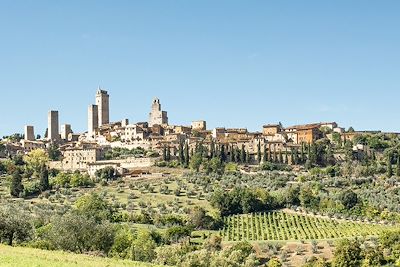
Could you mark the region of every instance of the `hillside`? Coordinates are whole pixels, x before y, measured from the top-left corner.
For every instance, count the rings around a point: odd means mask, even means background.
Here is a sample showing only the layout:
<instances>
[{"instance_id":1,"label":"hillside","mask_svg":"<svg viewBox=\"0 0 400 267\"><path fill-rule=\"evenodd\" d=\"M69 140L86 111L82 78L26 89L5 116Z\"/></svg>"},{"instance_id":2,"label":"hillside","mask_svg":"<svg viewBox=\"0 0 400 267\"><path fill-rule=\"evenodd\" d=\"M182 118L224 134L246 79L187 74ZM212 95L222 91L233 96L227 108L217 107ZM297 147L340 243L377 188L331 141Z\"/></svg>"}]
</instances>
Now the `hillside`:
<instances>
[{"instance_id":1,"label":"hillside","mask_svg":"<svg viewBox=\"0 0 400 267\"><path fill-rule=\"evenodd\" d=\"M22 267L20 266L28 267L38 266L43 267L71 267L75 266L96 267L104 267L108 266L119 267L143 267L157 266L155 265L124 260L120 260L75 254L57 251L49 251L19 247L12 247L0 245L0 267Z\"/></svg>"}]
</instances>

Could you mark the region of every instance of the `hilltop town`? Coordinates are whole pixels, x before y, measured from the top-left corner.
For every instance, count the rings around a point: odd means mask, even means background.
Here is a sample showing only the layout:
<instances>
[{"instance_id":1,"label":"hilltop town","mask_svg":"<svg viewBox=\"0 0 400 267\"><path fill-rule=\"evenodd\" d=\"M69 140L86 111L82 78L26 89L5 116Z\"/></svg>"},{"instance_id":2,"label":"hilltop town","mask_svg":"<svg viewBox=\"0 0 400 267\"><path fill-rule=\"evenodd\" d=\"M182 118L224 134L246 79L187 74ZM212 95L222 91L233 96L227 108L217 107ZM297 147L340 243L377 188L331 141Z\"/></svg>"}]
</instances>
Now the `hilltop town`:
<instances>
[{"instance_id":1,"label":"hilltop town","mask_svg":"<svg viewBox=\"0 0 400 267\"><path fill-rule=\"evenodd\" d=\"M99 87L95 96L95 104L89 105L87 116L88 120L87 131L83 133L74 133L70 124L59 125L59 112L53 110L48 112L48 127L43 138L35 135L34 125L26 125L24 129L24 135L20 136L20 140L13 138L5 138L7 155L24 154L36 149L48 149L56 146L62 154L59 161L54 160L49 167L65 171L86 171L92 176L99 170L106 167L114 167L121 175L128 174L130 169L148 167L154 165L164 154L163 161L168 153L168 159L178 159L180 147L187 148L191 157L200 143L209 151L223 150L227 158L241 157L240 152L245 152L245 163L252 164L257 164L263 161L263 156L279 158L279 154L284 154L288 164L294 164L294 155L304 151L304 147L324 138L341 145L353 140L356 135L378 132L357 132L352 129L347 131L335 122L322 122L284 127L281 123L264 125L259 132L250 132L245 128L227 128L221 127L208 130L206 121L194 121L189 125L169 125L167 111L163 111L160 100L156 98L152 101L148 122L130 123L127 118L117 122L110 122L110 95ZM143 153L116 159L110 159L107 155L114 149L121 149L125 150L142 149ZM352 149L359 154L369 153L367 147L358 145Z\"/></svg>"}]
</instances>

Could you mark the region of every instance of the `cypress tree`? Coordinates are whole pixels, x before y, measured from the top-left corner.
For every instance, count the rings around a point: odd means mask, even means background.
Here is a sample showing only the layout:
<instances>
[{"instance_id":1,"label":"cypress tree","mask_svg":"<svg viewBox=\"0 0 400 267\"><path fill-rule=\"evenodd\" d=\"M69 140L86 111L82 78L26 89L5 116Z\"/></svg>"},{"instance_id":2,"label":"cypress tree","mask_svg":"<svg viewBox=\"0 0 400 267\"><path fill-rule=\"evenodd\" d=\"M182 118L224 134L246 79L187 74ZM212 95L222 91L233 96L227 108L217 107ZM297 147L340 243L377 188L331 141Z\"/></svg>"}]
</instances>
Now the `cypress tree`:
<instances>
[{"instance_id":1,"label":"cypress tree","mask_svg":"<svg viewBox=\"0 0 400 267\"><path fill-rule=\"evenodd\" d=\"M257 147L257 157L258 163L261 163L261 144L259 140Z\"/></svg>"},{"instance_id":2,"label":"cypress tree","mask_svg":"<svg viewBox=\"0 0 400 267\"><path fill-rule=\"evenodd\" d=\"M245 147L246 146L242 145L241 154L241 162L244 163L246 162L246 154Z\"/></svg>"},{"instance_id":3,"label":"cypress tree","mask_svg":"<svg viewBox=\"0 0 400 267\"><path fill-rule=\"evenodd\" d=\"M184 150L184 166L187 167L189 166L190 158L189 154L189 150L188 143L185 143Z\"/></svg>"},{"instance_id":4,"label":"cypress tree","mask_svg":"<svg viewBox=\"0 0 400 267\"><path fill-rule=\"evenodd\" d=\"M397 159L396 174L399 178L400 176L400 154L399 156L398 154Z\"/></svg>"},{"instance_id":5,"label":"cypress tree","mask_svg":"<svg viewBox=\"0 0 400 267\"><path fill-rule=\"evenodd\" d=\"M180 142L179 147L179 160L180 164L184 165L183 164L185 163L184 154L184 147L183 142Z\"/></svg>"},{"instance_id":6,"label":"cypress tree","mask_svg":"<svg viewBox=\"0 0 400 267\"><path fill-rule=\"evenodd\" d=\"M167 150L165 145L163 148L163 158L162 156L163 160L163 161L167 161Z\"/></svg>"},{"instance_id":7,"label":"cypress tree","mask_svg":"<svg viewBox=\"0 0 400 267\"><path fill-rule=\"evenodd\" d=\"M299 163L299 158L298 149L295 149L294 160L295 165L298 165Z\"/></svg>"},{"instance_id":8,"label":"cypress tree","mask_svg":"<svg viewBox=\"0 0 400 267\"><path fill-rule=\"evenodd\" d=\"M270 146L267 150L267 161L270 162L272 161L271 148Z\"/></svg>"},{"instance_id":9,"label":"cypress tree","mask_svg":"<svg viewBox=\"0 0 400 267\"><path fill-rule=\"evenodd\" d=\"M22 193L24 189L22 182L22 178L18 170L17 170L13 173L12 178L12 179L10 187L10 194L15 197L19 197L20 193Z\"/></svg>"},{"instance_id":10,"label":"cypress tree","mask_svg":"<svg viewBox=\"0 0 400 267\"><path fill-rule=\"evenodd\" d=\"M279 163L283 164L281 163L283 163L283 158L282 149L280 149L279 154Z\"/></svg>"},{"instance_id":11,"label":"cypress tree","mask_svg":"<svg viewBox=\"0 0 400 267\"><path fill-rule=\"evenodd\" d=\"M289 164L288 153L287 147L285 150L285 163L288 164Z\"/></svg>"},{"instance_id":12,"label":"cypress tree","mask_svg":"<svg viewBox=\"0 0 400 267\"><path fill-rule=\"evenodd\" d=\"M45 191L50 189L49 180L49 175L48 171L47 166L43 164L41 167L40 174L40 189L41 191Z\"/></svg>"},{"instance_id":13,"label":"cypress tree","mask_svg":"<svg viewBox=\"0 0 400 267\"><path fill-rule=\"evenodd\" d=\"M227 160L227 156L225 150L225 145L221 145L220 152L220 157L222 162L226 162Z\"/></svg>"},{"instance_id":14,"label":"cypress tree","mask_svg":"<svg viewBox=\"0 0 400 267\"><path fill-rule=\"evenodd\" d=\"M171 159L171 153L169 145L166 150L166 161L170 161Z\"/></svg>"},{"instance_id":15,"label":"cypress tree","mask_svg":"<svg viewBox=\"0 0 400 267\"><path fill-rule=\"evenodd\" d=\"M387 161L387 175L389 178L393 176L393 171L392 166L391 157L389 154Z\"/></svg>"},{"instance_id":16,"label":"cypress tree","mask_svg":"<svg viewBox=\"0 0 400 267\"><path fill-rule=\"evenodd\" d=\"M210 146L210 158L213 158L215 155L215 145L213 140L212 139Z\"/></svg>"},{"instance_id":17,"label":"cypress tree","mask_svg":"<svg viewBox=\"0 0 400 267\"><path fill-rule=\"evenodd\" d=\"M268 161L268 158L267 147L268 146L264 145L263 157L263 161L266 162Z\"/></svg>"},{"instance_id":18,"label":"cypress tree","mask_svg":"<svg viewBox=\"0 0 400 267\"><path fill-rule=\"evenodd\" d=\"M300 155L301 159L300 157L301 163L303 163L305 162L304 144L303 142L301 146L301 151Z\"/></svg>"},{"instance_id":19,"label":"cypress tree","mask_svg":"<svg viewBox=\"0 0 400 267\"><path fill-rule=\"evenodd\" d=\"M230 149L230 162L235 162L235 152L234 154L235 151L233 145L232 145Z\"/></svg>"},{"instance_id":20,"label":"cypress tree","mask_svg":"<svg viewBox=\"0 0 400 267\"><path fill-rule=\"evenodd\" d=\"M274 145L273 158L273 162L276 163L277 163L278 158L277 155L276 147Z\"/></svg>"}]
</instances>

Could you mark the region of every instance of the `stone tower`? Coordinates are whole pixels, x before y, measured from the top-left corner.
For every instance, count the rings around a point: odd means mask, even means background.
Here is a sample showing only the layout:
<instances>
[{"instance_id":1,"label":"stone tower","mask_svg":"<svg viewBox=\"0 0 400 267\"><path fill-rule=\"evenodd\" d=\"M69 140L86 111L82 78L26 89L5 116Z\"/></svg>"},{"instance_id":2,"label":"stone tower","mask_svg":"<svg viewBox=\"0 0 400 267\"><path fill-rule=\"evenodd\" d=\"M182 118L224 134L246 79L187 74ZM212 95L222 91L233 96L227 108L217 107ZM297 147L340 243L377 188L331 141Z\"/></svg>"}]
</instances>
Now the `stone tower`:
<instances>
[{"instance_id":1,"label":"stone tower","mask_svg":"<svg viewBox=\"0 0 400 267\"><path fill-rule=\"evenodd\" d=\"M63 124L61 127L61 139L66 140L68 140L68 137L70 133L73 133L71 127L71 125L69 124Z\"/></svg>"},{"instance_id":2,"label":"stone tower","mask_svg":"<svg viewBox=\"0 0 400 267\"><path fill-rule=\"evenodd\" d=\"M59 115L58 111L49 111L48 116L48 140L53 141L55 141L59 140L60 136L59 135Z\"/></svg>"},{"instance_id":3,"label":"stone tower","mask_svg":"<svg viewBox=\"0 0 400 267\"><path fill-rule=\"evenodd\" d=\"M24 139L28 141L33 141L35 140L34 131L34 127L32 126L26 125L25 128L25 134Z\"/></svg>"},{"instance_id":4,"label":"stone tower","mask_svg":"<svg viewBox=\"0 0 400 267\"><path fill-rule=\"evenodd\" d=\"M101 126L109 123L109 96L107 92L107 91L99 89L101 88L99 87L96 93L96 104L98 107L98 126Z\"/></svg>"},{"instance_id":5,"label":"stone tower","mask_svg":"<svg viewBox=\"0 0 400 267\"><path fill-rule=\"evenodd\" d=\"M99 120L98 113L99 113L97 105L89 105L88 110L88 133L89 137L93 137L95 133L95 131L98 127Z\"/></svg>"},{"instance_id":6,"label":"stone tower","mask_svg":"<svg viewBox=\"0 0 400 267\"><path fill-rule=\"evenodd\" d=\"M168 118L167 113L166 111L162 111L161 108L160 100L157 98L156 97L153 101L151 111L149 115L149 127L151 127L154 125L159 125L168 124Z\"/></svg>"}]
</instances>

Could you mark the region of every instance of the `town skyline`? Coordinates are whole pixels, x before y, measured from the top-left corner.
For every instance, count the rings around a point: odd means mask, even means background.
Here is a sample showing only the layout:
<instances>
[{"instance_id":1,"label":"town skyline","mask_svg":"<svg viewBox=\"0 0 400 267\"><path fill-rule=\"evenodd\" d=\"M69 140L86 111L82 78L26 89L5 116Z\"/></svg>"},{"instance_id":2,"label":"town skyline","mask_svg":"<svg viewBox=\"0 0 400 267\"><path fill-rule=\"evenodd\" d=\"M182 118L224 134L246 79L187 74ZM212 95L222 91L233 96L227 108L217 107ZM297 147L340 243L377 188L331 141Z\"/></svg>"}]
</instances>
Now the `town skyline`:
<instances>
[{"instance_id":1,"label":"town skyline","mask_svg":"<svg viewBox=\"0 0 400 267\"><path fill-rule=\"evenodd\" d=\"M400 132L396 131L397 127L391 128L377 128L372 126L364 128L357 127L358 124L348 124L344 123L340 120L336 120L331 116L322 116L330 109L326 107L326 111L321 111L319 119L317 115L313 120L309 120L294 117L286 121L281 120L275 115L277 119L266 120L258 122L253 122L247 125L241 119L237 122L233 121L221 122L217 121L220 116L217 114L214 118L210 117L204 118L200 116L194 116L191 120L187 115L183 121L178 121L177 117L182 118L181 114L187 111L179 111L178 108L172 109L170 124L175 125L190 126L191 122L198 120L205 120L209 129L221 127L230 128L245 128L253 132L262 132L262 125L281 123L286 127L297 125L325 122L336 122L346 129L350 127L360 131ZM44 111L40 117L36 117L32 120L23 122L20 126L8 132L0 132L0 136L5 136L17 133L23 134L25 125L31 125L35 127L35 135L44 136L47 128L47 113L52 110L59 111L59 125L68 124L72 125L72 129L74 133L83 133L88 131L87 122L87 106L80 106L74 105L74 108L68 109L59 101L61 109L54 104ZM151 103L155 98L159 98L168 109L169 104L163 98L155 96L150 97L148 96L145 97L146 101L138 99L142 106L146 106L144 110L139 111L136 116L126 104L119 105L114 98L121 101L121 96L114 94L110 101L110 122L118 122L124 119L128 119L130 123L144 122L148 122L148 112L150 109ZM93 97L93 92L98 89L111 91L99 85L96 89L91 89L91 97ZM191 108L200 112L198 103L195 100ZM71 111L78 111L79 115L75 117L68 117L72 114ZM125 106L128 115L124 116L124 110L119 107ZM41 104L40 111L45 110ZM247 108L252 108L250 103ZM3 123L0 129L4 127ZM324 120L324 117L329 118ZM273 118L269 116L266 118Z\"/></svg>"}]
</instances>

